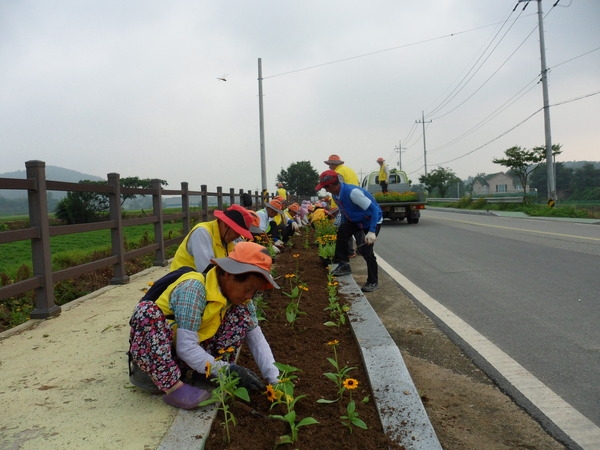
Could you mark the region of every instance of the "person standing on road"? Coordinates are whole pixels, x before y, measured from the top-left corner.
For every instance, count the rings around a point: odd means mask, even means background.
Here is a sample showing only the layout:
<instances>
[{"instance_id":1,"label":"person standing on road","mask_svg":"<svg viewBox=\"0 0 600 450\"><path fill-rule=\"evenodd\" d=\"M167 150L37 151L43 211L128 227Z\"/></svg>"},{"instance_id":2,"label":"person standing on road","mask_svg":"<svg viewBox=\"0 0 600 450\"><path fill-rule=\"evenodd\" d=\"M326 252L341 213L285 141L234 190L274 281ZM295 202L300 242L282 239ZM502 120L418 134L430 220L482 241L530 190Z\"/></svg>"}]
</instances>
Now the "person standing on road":
<instances>
[{"instance_id":1,"label":"person standing on road","mask_svg":"<svg viewBox=\"0 0 600 450\"><path fill-rule=\"evenodd\" d=\"M357 251L365 260L367 264L367 282L360 288L364 292L371 292L378 288L378 267L373 247L380 229L383 218L381 209L371 194L366 190L360 187L347 184L339 179L337 172L328 169L320 175L320 182L314 189L318 191L323 188L332 195L338 207L341 218L340 226L338 227L334 260L339 265L330 273L334 276L348 275L352 273L349 261L348 238L354 234L359 233L364 236L363 244L357 246Z\"/></svg>"},{"instance_id":2,"label":"person standing on road","mask_svg":"<svg viewBox=\"0 0 600 450\"><path fill-rule=\"evenodd\" d=\"M390 175L389 169L385 162L384 158L379 157L376 162L380 165L378 178L382 191L382 193L385 194L388 192L388 183Z\"/></svg>"},{"instance_id":3,"label":"person standing on road","mask_svg":"<svg viewBox=\"0 0 600 450\"><path fill-rule=\"evenodd\" d=\"M324 163L328 165L329 169L335 171L340 176L340 180L347 184L352 185L359 186L360 183L357 175L355 171L349 167L345 165L345 161L341 160L340 155L332 154ZM363 243L358 240L362 237L358 232L357 235L349 237L348 244L349 257L352 258L356 256L356 253L354 245L355 240L357 247ZM340 218L338 214L334 220L334 224L337 228L340 223ZM336 210L335 200L330 203L330 209Z\"/></svg>"},{"instance_id":4,"label":"person standing on road","mask_svg":"<svg viewBox=\"0 0 600 450\"><path fill-rule=\"evenodd\" d=\"M195 378L205 379L215 375L219 369L238 374L240 385L249 390L262 392L267 386L252 370L234 364L237 351L243 343L247 345L265 380L271 384L277 383L279 375L271 349L261 330L252 299L258 291L279 288L270 273L272 261L267 249L255 242L239 242L228 256L211 260L215 266L205 275L193 270L180 273L171 272L155 283L136 306L130 320L130 382L141 389L164 392L163 400L169 405L184 409L192 409L211 396L209 392L184 382ZM177 279L165 281L166 277L177 274Z\"/></svg>"},{"instance_id":5,"label":"person standing on road","mask_svg":"<svg viewBox=\"0 0 600 450\"><path fill-rule=\"evenodd\" d=\"M215 220L200 223L193 227L177 249L170 267L171 272L183 266L191 267L200 272L207 272L211 267L211 259L224 257L233 250L236 241L240 236L251 240L253 236L249 229L252 224L252 217L246 208L239 205L233 204L226 211L214 210Z\"/></svg>"}]
</instances>

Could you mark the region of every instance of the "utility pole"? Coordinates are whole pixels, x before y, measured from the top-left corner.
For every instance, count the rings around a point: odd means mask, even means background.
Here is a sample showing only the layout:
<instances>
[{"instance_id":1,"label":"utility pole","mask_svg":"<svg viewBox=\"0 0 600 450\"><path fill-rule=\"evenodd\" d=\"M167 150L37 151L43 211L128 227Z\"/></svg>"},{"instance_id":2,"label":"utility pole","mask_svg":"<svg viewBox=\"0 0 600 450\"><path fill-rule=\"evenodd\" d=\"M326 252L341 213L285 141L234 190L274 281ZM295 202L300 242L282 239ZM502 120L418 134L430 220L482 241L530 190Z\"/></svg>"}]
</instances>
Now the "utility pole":
<instances>
[{"instance_id":1,"label":"utility pole","mask_svg":"<svg viewBox=\"0 0 600 450\"><path fill-rule=\"evenodd\" d=\"M262 196L263 202L268 202L268 195L266 173L265 139L264 134L264 124L263 105L262 76L262 67L261 58L258 58L258 67L259 111L260 146L261 168Z\"/></svg>"},{"instance_id":2,"label":"utility pole","mask_svg":"<svg viewBox=\"0 0 600 450\"><path fill-rule=\"evenodd\" d=\"M423 136L424 156L424 173L426 177L427 175L427 165L426 148L425 127L425 123L429 123L433 122L431 120L426 122L424 119L424 113L422 110L422 120L420 121L414 121L417 123L422 123L423 131Z\"/></svg>"},{"instance_id":3,"label":"utility pole","mask_svg":"<svg viewBox=\"0 0 600 450\"><path fill-rule=\"evenodd\" d=\"M399 141L399 144L397 148L396 146L394 150L398 152L399 157L399 161L398 164L399 170L402 170L402 166L401 161L402 159L401 154L404 148L401 145L401 141Z\"/></svg>"},{"instance_id":4,"label":"utility pole","mask_svg":"<svg viewBox=\"0 0 600 450\"><path fill-rule=\"evenodd\" d=\"M550 113L547 74L544 37L542 7L541 0L517 0L521 2L537 1L538 5L538 23L541 63L541 76L543 96L544 125L545 131L546 162L547 170L548 205L553 208L557 199L556 188L556 184L552 146Z\"/></svg>"}]
</instances>

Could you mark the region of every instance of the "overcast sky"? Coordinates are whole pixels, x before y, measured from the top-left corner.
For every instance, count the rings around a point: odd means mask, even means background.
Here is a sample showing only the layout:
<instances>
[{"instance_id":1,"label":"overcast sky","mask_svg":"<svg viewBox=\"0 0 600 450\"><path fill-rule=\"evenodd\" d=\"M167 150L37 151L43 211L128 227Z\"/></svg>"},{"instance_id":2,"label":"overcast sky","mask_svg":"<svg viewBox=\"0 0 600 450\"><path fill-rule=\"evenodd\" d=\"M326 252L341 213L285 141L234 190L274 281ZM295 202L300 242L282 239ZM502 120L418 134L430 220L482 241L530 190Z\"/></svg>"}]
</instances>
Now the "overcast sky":
<instances>
[{"instance_id":1,"label":"overcast sky","mask_svg":"<svg viewBox=\"0 0 600 450\"><path fill-rule=\"evenodd\" d=\"M259 125L258 60L262 60L267 189L273 191L277 174L294 162L309 161L318 172L327 169L323 161L335 152L360 175L377 169L376 158L384 157L392 167L400 163L415 183L426 168L449 167L461 178L506 170L490 161L512 146L531 148L545 143L537 1L515 7L517 0L375 0L367 1L327 0L198 0L0 1L0 173L25 169L25 161L34 160L103 177L109 173L167 180L173 190L186 180L193 190L216 187L259 190L262 186ZM552 142L563 146L559 161L600 160L600 0L550 0L542 0L548 73ZM424 150L422 113L425 120L426 159Z\"/></svg>"}]
</instances>

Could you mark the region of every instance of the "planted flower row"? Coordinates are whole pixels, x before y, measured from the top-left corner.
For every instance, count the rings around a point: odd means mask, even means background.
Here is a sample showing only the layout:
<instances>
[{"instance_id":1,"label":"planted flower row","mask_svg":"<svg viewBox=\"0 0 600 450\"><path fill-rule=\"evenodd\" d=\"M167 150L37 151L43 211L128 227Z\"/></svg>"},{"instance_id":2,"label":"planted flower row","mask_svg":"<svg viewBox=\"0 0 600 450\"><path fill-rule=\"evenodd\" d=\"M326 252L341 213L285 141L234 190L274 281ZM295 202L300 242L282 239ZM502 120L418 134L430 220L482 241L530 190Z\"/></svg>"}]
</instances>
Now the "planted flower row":
<instances>
[{"instance_id":1,"label":"planted flower row","mask_svg":"<svg viewBox=\"0 0 600 450\"><path fill-rule=\"evenodd\" d=\"M303 376L304 369L313 370L313 367L298 367L282 362L276 363L281 375L278 384L269 385L263 394L270 404L269 411L264 413L270 420L279 421L285 424L285 432L275 439L275 445L296 444L304 427L319 425L319 421L310 414L302 414L298 409L305 412L336 403L340 406L338 419L341 429L347 429L350 434L357 428L365 430L369 428L361 418L357 406L357 400L353 396L360 384L358 378L352 376L357 367L349 366L338 359L339 340L334 338L320 344L330 349L331 354L325 358L332 368L321 375L331 381L331 389L322 392L320 398L309 398L299 387L298 378ZM287 269L288 273L283 274L272 273L279 279L283 278L285 282L280 284L287 303L284 307L290 340L294 339L293 332L299 328L299 324L306 313L302 309L303 294L309 295L310 289L325 290L327 294L327 304L323 306L323 311L328 312L328 320L322 321L323 328L331 328L331 337L338 336L341 328L347 326L347 312L349 307L338 294L338 283L327 268L327 285L310 287L301 275L303 262L299 254L290 249L293 270ZM248 392L237 385L236 375L224 373L218 375L219 383L208 403L218 403L224 443L229 443L231 438L230 428L238 424L232 407L239 400L249 402ZM328 246L332 247L331 256L335 247L335 230L323 223L323 227L303 228L300 236L296 236L292 239L303 241L305 248L312 248L316 243L320 257L324 247ZM278 305L276 310L265 302L262 297L254 300L261 315L259 319L268 321L270 316L281 314L279 309L284 305ZM362 394L358 402L368 403L371 396ZM275 258L274 273L278 270L278 254ZM280 355L279 360L284 361Z\"/></svg>"}]
</instances>

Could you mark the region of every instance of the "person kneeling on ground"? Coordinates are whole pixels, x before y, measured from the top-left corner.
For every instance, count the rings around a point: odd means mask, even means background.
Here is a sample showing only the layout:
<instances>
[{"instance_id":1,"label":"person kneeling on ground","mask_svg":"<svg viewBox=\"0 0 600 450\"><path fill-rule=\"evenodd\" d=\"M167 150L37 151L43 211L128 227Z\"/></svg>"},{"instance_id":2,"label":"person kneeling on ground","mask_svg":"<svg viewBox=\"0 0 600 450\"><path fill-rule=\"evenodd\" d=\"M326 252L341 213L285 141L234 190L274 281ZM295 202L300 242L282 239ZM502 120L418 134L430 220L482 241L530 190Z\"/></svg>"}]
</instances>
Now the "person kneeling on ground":
<instances>
[{"instance_id":1,"label":"person kneeling on ground","mask_svg":"<svg viewBox=\"0 0 600 450\"><path fill-rule=\"evenodd\" d=\"M182 381L182 376L190 370L204 377L223 368L239 375L241 386L253 391L263 391L267 386L253 371L232 363L242 343L246 343L264 378L269 384L277 383L279 374L271 349L260 328L256 314L256 307L251 300L258 291L279 288L270 273L272 261L267 249L254 242L239 242L227 257L211 260L215 266L205 275L191 269L166 286L164 280L169 274L157 281L137 305L130 320L130 381L136 386L149 390L155 387L165 393L163 400L169 405L184 409L193 409L210 397L210 393ZM149 300L151 292L156 285L156 290L165 289L155 300ZM152 383L148 387L148 377Z\"/></svg>"}]
</instances>

